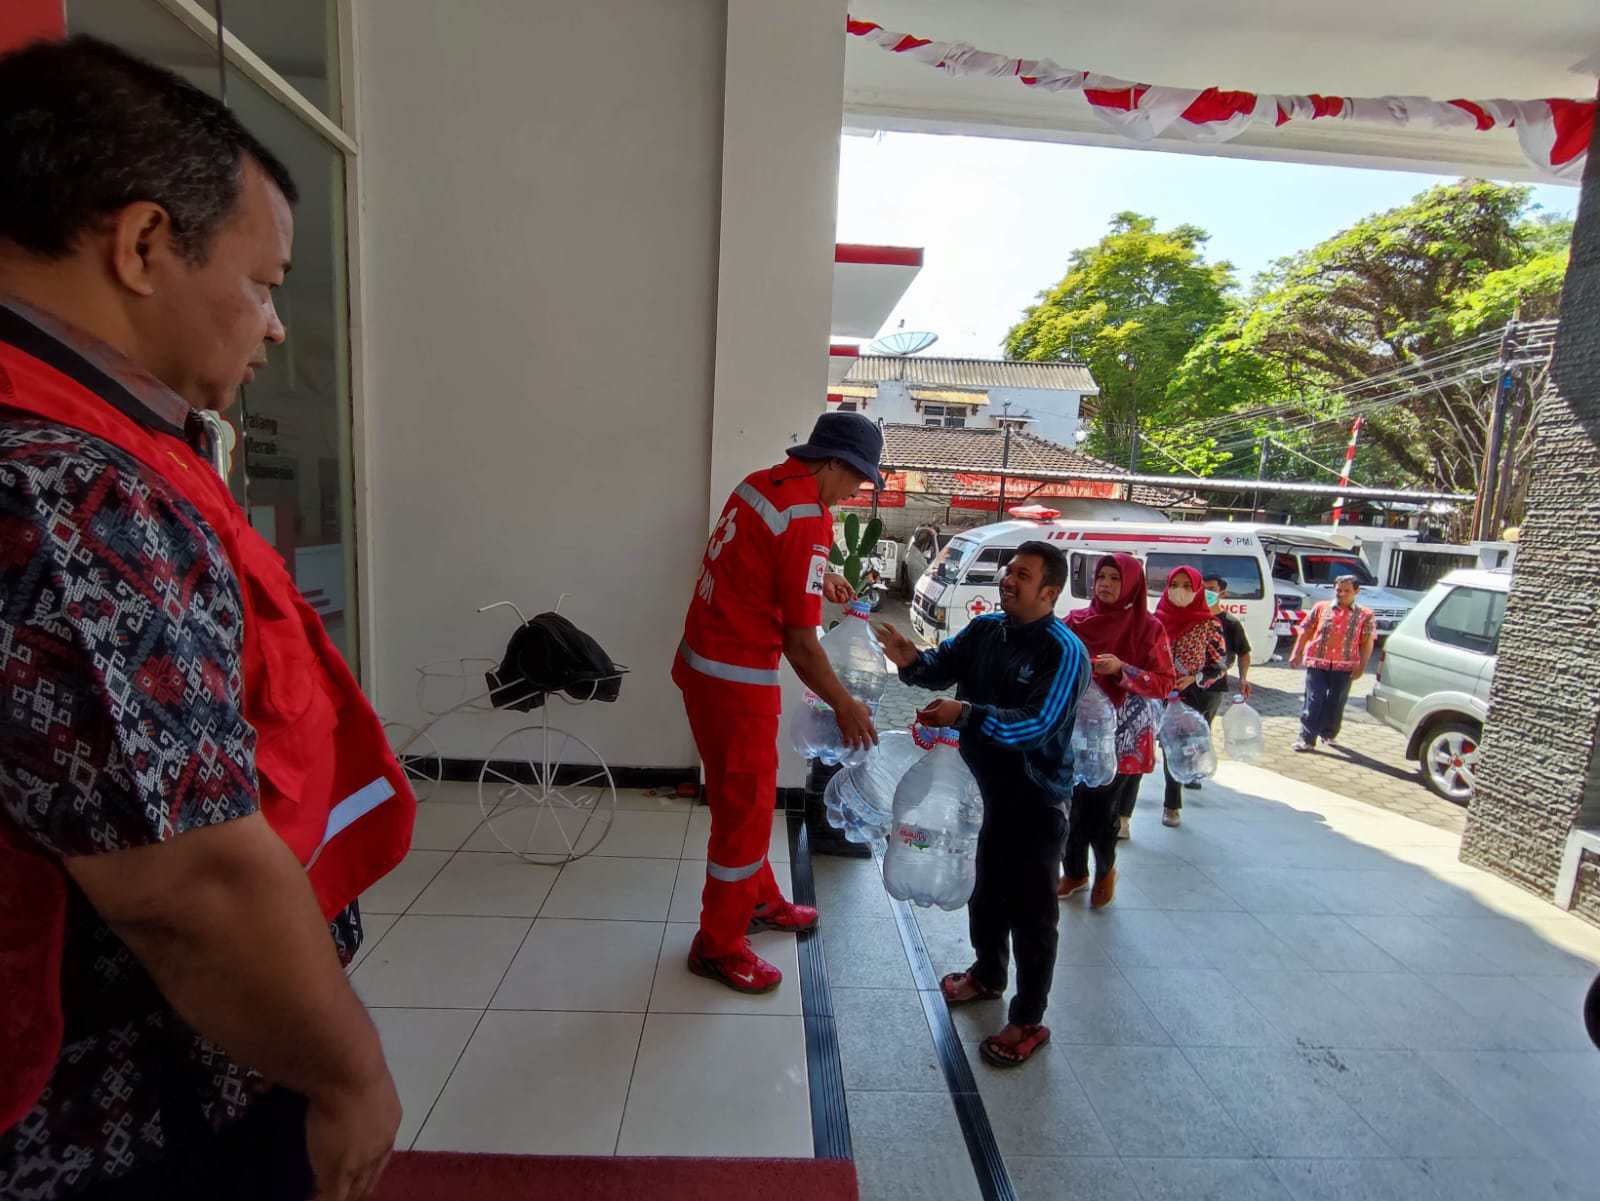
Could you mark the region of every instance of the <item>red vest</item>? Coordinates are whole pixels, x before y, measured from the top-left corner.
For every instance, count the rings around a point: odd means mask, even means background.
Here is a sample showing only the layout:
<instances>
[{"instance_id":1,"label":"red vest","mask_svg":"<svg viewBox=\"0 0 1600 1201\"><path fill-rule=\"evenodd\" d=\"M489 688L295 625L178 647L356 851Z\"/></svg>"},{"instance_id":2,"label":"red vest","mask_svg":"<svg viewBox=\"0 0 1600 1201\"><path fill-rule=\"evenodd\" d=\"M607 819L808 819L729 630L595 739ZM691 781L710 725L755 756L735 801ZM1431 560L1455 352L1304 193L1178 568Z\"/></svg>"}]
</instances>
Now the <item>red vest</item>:
<instances>
[{"instance_id":1,"label":"red vest","mask_svg":"<svg viewBox=\"0 0 1600 1201\"><path fill-rule=\"evenodd\" d=\"M139 424L89 386L120 387L86 366L82 382L47 364L6 342L0 342L0 407L33 415L102 439L130 455L191 503L216 535L238 580L243 602L243 715L258 734L256 762L262 813L304 866L324 915L331 919L398 864L409 849L416 801L378 719L311 606L302 598L277 552L250 527L223 480L185 441ZM0 818L0 1025L7 1061L0 1073L0 1130L11 1126L27 1112L52 1072L62 1036L59 979L67 878L60 865L40 855ZM9 1062L20 1049L24 1063Z\"/></svg>"}]
</instances>

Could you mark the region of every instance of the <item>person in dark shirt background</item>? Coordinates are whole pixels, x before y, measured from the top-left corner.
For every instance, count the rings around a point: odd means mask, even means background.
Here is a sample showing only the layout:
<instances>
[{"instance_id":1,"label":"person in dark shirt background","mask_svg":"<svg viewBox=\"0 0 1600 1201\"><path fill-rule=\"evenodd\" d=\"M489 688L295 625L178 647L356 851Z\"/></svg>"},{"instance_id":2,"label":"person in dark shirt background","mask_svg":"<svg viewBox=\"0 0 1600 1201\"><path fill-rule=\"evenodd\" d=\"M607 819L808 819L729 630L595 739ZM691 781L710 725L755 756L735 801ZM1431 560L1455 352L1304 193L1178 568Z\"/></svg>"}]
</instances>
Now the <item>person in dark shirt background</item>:
<instances>
[{"instance_id":1,"label":"person in dark shirt background","mask_svg":"<svg viewBox=\"0 0 1600 1201\"><path fill-rule=\"evenodd\" d=\"M1248 702L1253 692L1248 678L1252 653L1251 645L1243 625L1236 617L1226 612L1223 603L1227 595L1226 581L1218 576L1210 576L1203 581L1208 591L1217 597L1211 609L1221 624L1227 651L1227 668L1231 671L1237 666L1237 687L1226 679L1219 683L1219 687L1226 687L1229 698L1236 692L1242 694Z\"/></svg>"}]
</instances>

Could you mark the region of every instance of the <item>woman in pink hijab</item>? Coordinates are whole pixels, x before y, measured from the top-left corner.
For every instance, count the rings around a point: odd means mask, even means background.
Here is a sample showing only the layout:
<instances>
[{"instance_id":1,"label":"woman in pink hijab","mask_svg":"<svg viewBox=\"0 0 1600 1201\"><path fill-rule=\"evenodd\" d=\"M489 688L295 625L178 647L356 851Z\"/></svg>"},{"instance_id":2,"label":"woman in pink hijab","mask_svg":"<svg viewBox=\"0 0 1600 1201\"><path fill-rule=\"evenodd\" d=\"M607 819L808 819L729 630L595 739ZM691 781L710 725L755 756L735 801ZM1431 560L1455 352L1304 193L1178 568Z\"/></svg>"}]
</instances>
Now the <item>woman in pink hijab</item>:
<instances>
[{"instance_id":1,"label":"woman in pink hijab","mask_svg":"<svg viewBox=\"0 0 1600 1201\"><path fill-rule=\"evenodd\" d=\"M1080 784L1074 789L1059 895L1065 898L1090 887L1088 855L1094 851L1095 873L1090 903L1097 908L1110 903L1114 895L1116 841L1126 837L1141 777L1155 769L1155 721L1148 701L1165 697L1172 688L1174 676L1168 637L1164 627L1148 611L1144 568L1138 559L1124 553L1104 556L1097 562L1091 604L1068 613L1064 622L1083 641L1092 658L1094 681L1117 708L1118 775L1105 787L1089 789Z\"/></svg>"},{"instance_id":2,"label":"woman in pink hijab","mask_svg":"<svg viewBox=\"0 0 1600 1201\"><path fill-rule=\"evenodd\" d=\"M1227 675L1227 647L1221 624L1213 613L1199 572L1193 567L1179 566L1170 573L1165 590L1154 614L1168 634L1176 678L1175 685L1183 701L1211 722L1224 694L1212 686ZM1163 824L1172 828L1180 824L1183 787L1166 770L1165 760L1162 767L1166 776ZM1187 787L1200 788L1198 779Z\"/></svg>"}]
</instances>

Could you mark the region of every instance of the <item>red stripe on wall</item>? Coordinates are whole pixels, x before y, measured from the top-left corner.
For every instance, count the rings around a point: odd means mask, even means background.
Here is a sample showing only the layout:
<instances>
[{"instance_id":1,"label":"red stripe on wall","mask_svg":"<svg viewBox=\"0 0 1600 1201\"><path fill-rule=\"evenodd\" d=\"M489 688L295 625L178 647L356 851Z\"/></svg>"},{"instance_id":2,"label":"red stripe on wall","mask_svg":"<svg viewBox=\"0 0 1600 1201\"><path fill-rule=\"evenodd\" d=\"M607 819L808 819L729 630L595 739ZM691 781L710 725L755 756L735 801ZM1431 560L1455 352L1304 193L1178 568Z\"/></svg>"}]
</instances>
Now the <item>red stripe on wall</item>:
<instances>
[{"instance_id":1,"label":"red stripe on wall","mask_svg":"<svg viewBox=\"0 0 1600 1201\"><path fill-rule=\"evenodd\" d=\"M922 267L924 260L924 252L921 248L909 247L838 243L836 247L835 259L836 263Z\"/></svg>"}]
</instances>

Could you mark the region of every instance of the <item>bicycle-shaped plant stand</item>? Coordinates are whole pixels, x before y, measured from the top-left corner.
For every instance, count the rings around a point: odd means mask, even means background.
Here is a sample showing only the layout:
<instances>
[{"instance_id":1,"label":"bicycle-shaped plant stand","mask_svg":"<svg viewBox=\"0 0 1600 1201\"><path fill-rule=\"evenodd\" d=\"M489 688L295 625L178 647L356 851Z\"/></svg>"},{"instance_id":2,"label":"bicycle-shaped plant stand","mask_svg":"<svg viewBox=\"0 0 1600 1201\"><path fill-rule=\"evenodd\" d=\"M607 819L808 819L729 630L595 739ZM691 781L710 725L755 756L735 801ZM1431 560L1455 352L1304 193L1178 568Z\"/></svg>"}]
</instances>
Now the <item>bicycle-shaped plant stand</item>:
<instances>
[{"instance_id":1,"label":"bicycle-shaped plant stand","mask_svg":"<svg viewBox=\"0 0 1600 1201\"><path fill-rule=\"evenodd\" d=\"M443 781L444 760L431 733L440 722L462 714L496 714L530 701L537 705L538 721L515 729L498 740L486 756L477 778L478 802L484 825L505 849L534 864L560 865L594 853L609 833L617 812L615 780L601 753L587 740L548 721L553 696L572 706L589 702L602 684L618 680L628 669L620 668L612 675L583 681L588 697L527 687L519 693L513 685L490 688L485 674L501 666L496 660L476 657L431 661L417 666L417 709L424 716L420 727L397 722L384 723L390 742L419 800L426 800ZM499 601L479 608L479 614L503 607L512 609L524 627L530 623L515 602Z\"/></svg>"}]
</instances>

